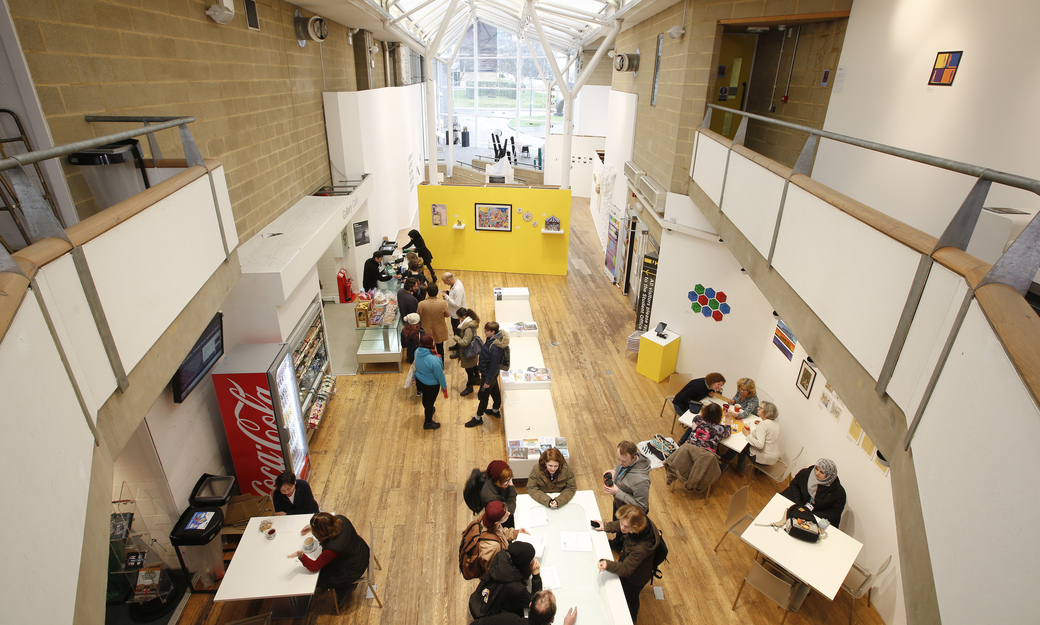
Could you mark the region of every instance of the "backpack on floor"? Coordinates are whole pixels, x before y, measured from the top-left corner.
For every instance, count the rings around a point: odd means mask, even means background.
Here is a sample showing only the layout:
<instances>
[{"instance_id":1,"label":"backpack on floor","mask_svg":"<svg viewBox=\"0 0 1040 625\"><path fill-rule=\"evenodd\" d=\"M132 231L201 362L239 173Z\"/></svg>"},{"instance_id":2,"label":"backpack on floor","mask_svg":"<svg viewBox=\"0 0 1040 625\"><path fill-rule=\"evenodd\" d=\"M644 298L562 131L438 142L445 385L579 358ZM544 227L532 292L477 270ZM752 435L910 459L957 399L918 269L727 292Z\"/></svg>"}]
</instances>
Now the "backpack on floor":
<instances>
[{"instance_id":1,"label":"backpack on floor","mask_svg":"<svg viewBox=\"0 0 1040 625\"><path fill-rule=\"evenodd\" d=\"M484 507L481 497L481 493L487 478L485 472L478 468L474 468L466 482L463 489L463 498L468 508L475 513L481 512Z\"/></svg>"}]
</instances>

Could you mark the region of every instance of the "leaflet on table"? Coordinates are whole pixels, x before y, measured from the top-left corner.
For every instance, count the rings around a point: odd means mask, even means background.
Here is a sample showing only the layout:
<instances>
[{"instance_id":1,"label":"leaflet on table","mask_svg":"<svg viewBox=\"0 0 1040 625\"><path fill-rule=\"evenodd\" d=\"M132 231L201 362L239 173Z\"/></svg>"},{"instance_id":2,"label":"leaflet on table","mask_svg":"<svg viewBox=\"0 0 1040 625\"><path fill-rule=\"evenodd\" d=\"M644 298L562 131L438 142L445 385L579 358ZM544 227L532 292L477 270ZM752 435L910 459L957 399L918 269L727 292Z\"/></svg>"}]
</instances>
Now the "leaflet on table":
<instances>
[{"instance_id":1,"label":"leaflet on table","mask_svg":"<svg viewBox=\"0 0 1040 625\"><path fill-rule=\"evenodd\" d=\"M591 533L587 532L560 532L561 548L565 551L592 551Z\"/></svg>"},{"instance_id":2,"label":"leaflet on table","mask_svg":"<svg viewBox=\"0 0 1040 625\"><path fill-rule=\"evenodd\" d=\"M544 526L549 524L546 508L539 505L537 505L527 510L527 521L524 525L528 528Z\"/></svg>"},{"instance_id":3,"label":"leaflet on table","mask_svg":"<svg viewBox=\"0 0 1040 625\"><path fill-rule=\"evenodd\" d=\"M505 330L509 332L516 333L536 332L539 330L537 323L532 321L533 322L516 322L507 326Z\"/></svg>"},{"instance_id":4,"label":"leaflet on table","mask_svg":"<svg viewBox=\"0 0 1040 625\"><path fill-rule=\"evenodd\" d=\"M562 587L562 584L556 566L543 566L540 571L540 575L544 589L558 589Z\"/></svg>"},{"instance_id":5,"label":"leaflet on table","mask_svg":"<svg viewBox=\"0 0 1040 625\"><path fill-rule=\"evenodd\" d=\"M540 368L530 367L526 369L513 369L506 371L502 371L500 374L502 382L508 384L526 383L547 382L551 382L551 371L546 368Z\"/></svg>"},{"instance_id":6,"label":"leaflet on table","mask_svg":"<svg viewBox=\"0 0 1040 625\"><path fill-rule=\"evenodd\" d=\"M542 437L535 439L511 439L507 441L507 454L509 458L520 459L536 458L549 449L553 447L557 448L565 458L569 458L569 452L565 437Z\"/></svg>"},{"instance_id":7,"label":"leaflet on table","mask_svg":"<svg viewBox=\"0 0 1040 625\"><path fill-rule=\"evenodd\" d=\"M544 551L545 541L545 536L520 533L515 540L517 541L529 543L535 548L535 557L541 558Z\"/></svg>"}]
</instances>

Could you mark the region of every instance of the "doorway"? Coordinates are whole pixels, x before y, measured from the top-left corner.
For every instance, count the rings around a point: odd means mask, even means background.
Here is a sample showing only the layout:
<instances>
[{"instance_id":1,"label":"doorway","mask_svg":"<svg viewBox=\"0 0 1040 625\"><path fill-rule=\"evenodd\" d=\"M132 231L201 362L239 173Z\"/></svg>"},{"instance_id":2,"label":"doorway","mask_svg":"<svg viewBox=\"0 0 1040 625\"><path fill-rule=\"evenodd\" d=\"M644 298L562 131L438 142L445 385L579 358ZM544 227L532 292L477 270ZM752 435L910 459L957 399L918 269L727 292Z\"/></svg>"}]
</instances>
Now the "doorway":
<instances>
[{"instance_id":1,"label":"doorway","mask_svg":"<svg viewBox=\"0 0 1040 625\"><path fill-rule=\"evenodd\" d=\"M712 103L732 109L742 111L746 109L748 92L758 39L757 34L741 34L723 33L719 59L716 72L716 77L711 99ZM712 115L710 130L732 139L739 125L740 117L728 112L721 114L716 110Z\"/></svg>"}]
</instances>

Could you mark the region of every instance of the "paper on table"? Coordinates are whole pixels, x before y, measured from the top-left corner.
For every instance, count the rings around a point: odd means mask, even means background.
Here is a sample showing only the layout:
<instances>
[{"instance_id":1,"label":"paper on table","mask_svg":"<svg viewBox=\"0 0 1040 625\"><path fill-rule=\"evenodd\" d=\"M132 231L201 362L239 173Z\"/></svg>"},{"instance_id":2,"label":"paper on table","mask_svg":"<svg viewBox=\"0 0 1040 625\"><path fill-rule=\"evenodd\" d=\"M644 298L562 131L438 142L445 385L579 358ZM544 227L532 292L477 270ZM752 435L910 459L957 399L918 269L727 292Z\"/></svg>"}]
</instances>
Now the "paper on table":
<instances>
[{"instance_id":1,"label":"paper on table","mask_svg":"<svg viewBox=\"0 0 1040 625\"><path fill-rule=\"evenodd\" d=\"M560 532L561 548L566 551L592 551L591 535L587 532Z\"/></svg>"},{"instance_id":2,"label":"paper on table","mask_svg":"<svg viewBox=\"0 0 1040 625\"><path fill-rule=\"evenodd\" d=\"M541 558L544 551L545 541L544 536L540 535L535 535L520 533L515 541L525 542L531 544L535 549L535 557Z\"/></svg>"},{"instance_id":3,"label":"paper on table","mask_svg":"<svg viewBox=\"0 0 1040 625\"><path fill-rule=\"evenodd\" d=\"M549 524L547 512L545 508L540 506L530 508L527 512L527 517L525 525L528 527L537 527L547 525Z\"/></svg>"},{"instance_id":4,"label":"paper on table","mask_svg":"<svg viewBox=\"0 0 1040 625\"><path fill-rule=\"evenodd\" d=\"M562 587L562 584L556 567L554 566L541 567L540 575L543 584L543 588L552 589L558 589Z\"/></svg>"}]
</instances>

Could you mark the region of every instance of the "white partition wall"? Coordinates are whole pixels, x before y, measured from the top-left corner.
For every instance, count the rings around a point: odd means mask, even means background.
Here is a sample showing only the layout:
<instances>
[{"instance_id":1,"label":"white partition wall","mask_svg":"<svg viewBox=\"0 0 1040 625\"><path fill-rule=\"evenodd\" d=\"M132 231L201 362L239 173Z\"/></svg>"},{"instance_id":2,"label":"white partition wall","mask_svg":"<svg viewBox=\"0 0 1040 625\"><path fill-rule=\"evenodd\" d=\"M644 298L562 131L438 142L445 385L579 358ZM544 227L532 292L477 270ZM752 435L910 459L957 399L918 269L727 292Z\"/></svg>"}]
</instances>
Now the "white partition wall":
<instances>
[{"instance_id":1,"label":"white partition wall","mask_svg":"<svg viewBox=\"0 0 1040 625\"><path fill-rule=\"evenodd\" d=\"M635 136L635 123L638 99L637 94L611 90L608 97L607 112L609 123L605 141L605 154L601 186L604 208L597 217L597 229L602 247L606 248L608 216L612 214L619 219L626 207L628 194L626 180L624 173L624 163L632 159Z\"/></svg>"},{"instance_id":2,"label":"white partition wall","mask_svg":"<svg viewBox=\"0 0 1040 625\"><path fill-rule=\"evenodd\" d=\"M1033 589L1037 569L1036 554L1040 552L1040 535L1036 531L1036 522L1040 517L1040 499L1035 494L1036 475L1040 475L1040 456L1036 452L1036 443L1040 438L1040 413L976 302L972 303L912 443L941 617L944 623L992 623L995 612L1008 621L1029 622L1035 613ZM973 532L971 510L997 508L993 516L997 519L995 531ZM984 397L994 399L991 405L982 404L978 389L985 389Z\"/></svg>"},{"instance_id":3,"label":"white partition wall","mask_svg":"<svg viewBox=\"0 0 1040 625\"><path fill-rule=\"evenodd\" d=\"M746 157L736 152L732 152L729 157L729 166L721 209L738 228L763 257L768 257L778 213L783 195L785 179L770 170L756 164ZM699 135L700 139L706 143L711 140Z\"/></svg>"},{"instance_id":4,"label":"white partition wall","mask_svg":"<svg viewBox=\"0 0 1040 625\"><path fill-rule=\"evenodd\" d=\"M726 163L729 145L722 145L713 137L709 137L701 133L697 133L694 155L691 165L691 177L717 206L721 205L722 192L726 170Z\"/></svg>"}]
</instances>

